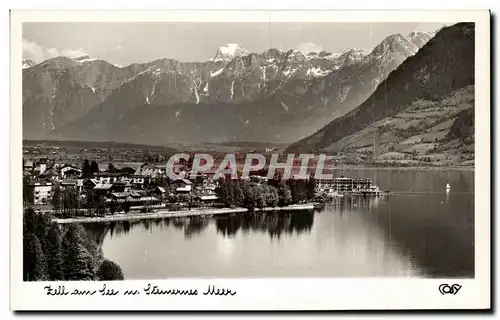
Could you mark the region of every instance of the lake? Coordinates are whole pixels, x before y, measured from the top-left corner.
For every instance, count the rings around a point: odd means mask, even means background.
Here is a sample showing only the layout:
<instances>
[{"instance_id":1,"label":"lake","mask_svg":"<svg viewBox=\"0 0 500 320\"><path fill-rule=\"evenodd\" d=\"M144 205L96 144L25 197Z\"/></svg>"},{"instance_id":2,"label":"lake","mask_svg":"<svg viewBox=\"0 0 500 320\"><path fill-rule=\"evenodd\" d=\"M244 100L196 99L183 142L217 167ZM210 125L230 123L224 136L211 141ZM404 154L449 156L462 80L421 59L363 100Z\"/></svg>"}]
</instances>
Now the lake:
<instances>
[{"instance_id":1,"label":"lake","mask_svg":"<svg viewBox=\"0 0 500 320\"><path fill-rule=\"evenodd\" d=\"M370 178L384 190L416 193L396 194L377 199L353 198L338 199L326 206L323 211L254 213L209 217L176 218L102 224L90 224L85 227L94 231L106 257L118 263L123 269L126 279L160 279L172 277L405 277L474 278L474 171L357 170L344 172L345 176ZM445 187L449 181L452 190L446 194Z\"/></svg>"}]
</instances>

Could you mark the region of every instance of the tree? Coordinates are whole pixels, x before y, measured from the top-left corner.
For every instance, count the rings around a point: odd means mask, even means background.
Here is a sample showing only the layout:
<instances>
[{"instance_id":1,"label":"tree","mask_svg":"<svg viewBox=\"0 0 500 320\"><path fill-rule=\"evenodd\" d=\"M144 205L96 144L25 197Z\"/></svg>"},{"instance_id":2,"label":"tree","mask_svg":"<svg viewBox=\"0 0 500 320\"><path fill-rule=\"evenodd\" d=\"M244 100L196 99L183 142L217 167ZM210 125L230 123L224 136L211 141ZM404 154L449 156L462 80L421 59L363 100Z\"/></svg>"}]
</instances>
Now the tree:
<instances>
[{"instance_id":1,"label":"tree","mask_svg":"<svg viewBox=\"0 0 500 320\"><path fill-rule=\"evenodd\" d=\"M276 187L272 186L267 186L266 201L266 206L270 207L274 207L278 206L279 202L279 200L278 191Z\"/></svg>"},{"instance_id":2,"label":"tree","mask_svg":"<svg viewBox=\"0 0 500 320\"><path fill-rule=\"evenodd\" d=\"M290 190L292 200L290 200L294 203L300 202L300 191L299 180L298 180L290 179L292 180L287 180L286 184L287 184Z\"/></svg>"},{"instance_id":3,"label":"tree","mask_svg":"<svg viewBox=\"0 0 500 320\"><path fill-rule=\"evenodd\" d=\"M37 215L33 209L34 208L30 208L26 210L25 209L23 220L23 236L26 236L30 234L35 234L36 230L37 219L36 215Z\"/></svg>"},{"instance_id":4,"label":"tree","mask_svg":"<svg viewBox=\"0 0 500 320\"><path fill-rule=\"evenodd\" d=\"M97 276L99 280L104 281L120 280L124 280L124 277L123 272L120 266L114 262L110 260L106 259L104 259L101 263L97 271Z\"/></svg>"},{"instance_id":5,"label":"tree","mask_svg":"<svg viewBox=\"0 0 500 320\"><path fill-rule=\"evenodd\" d=\"M99 167L96 161L94 159L91 163L90 167L90 171L91 175L93 175L98 172L99 172Z\"/></svg>"},{"instance_id":6,"label":"tree","mask_svg":"<svg viewBox=\"0 0 500 320\"><path fill-rule=\"evenodd\" d=\"M113 201L109 206L109 210L111 214L114 214L116 211L116 205Z\"/></svg>"},{"instance_id":7,"label":"tree","mask_svg":"<svg viewBox=\"0 0 500 320\"><path fill-rule=\"evenodd\" d=\"M42 215L38 214L31 208L24 212L23 223L23 279L26 281L34 281L47 280L48 276L47 271L47 260L43 247L44 238L45 234L44 225L47 219Z\"/></svg>"},{"instance_id":8,"label":"tree","mask_svg":"<svg viewBox=\"0 0 500 320\"><path fill-rule=\"evenodd\" d=\"M236 180L235 184L234 193L234 205L239 206L243 206L244 200L244 196L241 184L239 180Z\"/></svg>"},{"instance_id":9,"label":"tree","mask_svg":"<svg viewBox=\"0 0 500 320\"><path fill-rule=\"evenodd\" d=\"M101 196L97 196L96 203L96 210L99 215L104 215L105 213L106 206L105 203L105 198Z\"/></svg>"},{"instance_id":10,"label":"tree","mask_svg":"<svg viewBox=\"0 0 500 320\"><path fill-rule=\"evenodd\" d=\"M48 276L51 281L64 280L63 260L62 245L62 235L58 224L52 223L48 230L47 237L47 248Z\"/></svg>"},{"instance_id":11,"label":"tree","mask_svg":"<svg viewBox=\"0 0 500 320\"><path fill-rule=\"evenodd\" d=\"M24 248L25 252L24 257L25 276L25 280L30 281L42 281L48 279L47 268L47 262L46 257L43 251L41 243L36 235L31 234L24 238L25 242Z\"/></svg>"},{"instance_id":12,"label":"tree","mask_svg":"<svg viewBox=\"0 0 500 320\"><path fill-rule=\"evenodd\" d=\"M110 162L108 165L108 172L113 173L117 172L118 171L116 167L113 165L114 164Z\"/></svg>"},{"instance_id":13,"label":"tree","mask_svg":"<svg viewBox=\"0 0 500 320\"><path fill-rule=\"evenodd\" d=\"M63 269L64 273L64 278L67 280L94 280L94 276L95 258L84 245L84 236L87 236L81 225L71 224L70 225L63 238L62 247L64 265Z\"/></svg>"},{"instance_id":14,"label":"tree","mask_svg":"<svg viewBox=\"0 0 500 320\"><path fill-rule=\"evenodd\" d=\"M125 175L130 175L134 174L136 170L130 167L124 167L120 169L117 171Z\"/></svg>"},{"instance_id":15,"label":"tree","mask_svg":"<svg viewBox=\"0 0 500 320\"><path fill-rule=\"evenodd\" d=\"M93 265L93 257L85 247L81 243L76 243L71 247L67 249L66 256L64 260L64 276L66 280L86 280L91 281L95 279L95 275L92 267Z\"/></svg>"},{"instance_id":16,"label":"tree","mask_svg":"<svg viewBox=\"0 0 500 320\"><path fill-rule=\"evenodd\" d=\"M51 201L54 209L57 213L58 212L61 206L61 190L59 185L56 185L53 196Z\"/></svg>"},{"instance_id":17,"label":"tree","mask_svg":"<svg viewBox=\"0 0 500 320\"><path fill-rule=\"evenodd\" d=\"M244 197L243 206L251 210L253 210L256 206L256 197L255 190L252 185L253 184L247 183L246 182L243 186L243 191Z\"/></svg>"},{"instance_id":18,"label":"tree","mask_svg":"<svg viewBox=\"0 0 500 320\"><path fill-rule=\"evenodd\" d=\"M255 207L262 208L264 208L266 205L266 198L267 194L266 189L266 185L262 185L254 184L253 186L255 197Z\"/></svg>"},{"instance_id":19,"label":"tree","mask_svg":"<svg viewBox=\"0 0 500 320\"><path fill-rule=\"evenodd\" d=\"M277 188L278 190L279 202L279 206L285 206L290 204L292 200L292 197L290 189L288 185L282 181L280 181Z\"/></svg>"},{"instance_id":20,"label":"tree","mask_svg":"<svg viewBox=\"0 0 500 320\"><path fill-rule=\"evenodd\" d=\"M63 196L63 205L64 213L65 215L74 216L75 213L78 206L79 199L76 190L73 188L68 187L64 189Z\"/></svg>"},{"instance_id":21,"label":"tree","mask_svg":"<svg viewBox=\"0 0 500 320\"><path fill-rule=\"evenodd\" d=\"M48 214L39 214L30 208L24 212L23 227L23 278L25 281L56 280L95 280L98 267L103 258L103 254L102 249L80 224L73 224L63 225L68 229L64 233L58 224L52 221Z\"/></svg>"},{"instance_id":22,"label":"tree","mask_svg":"<svg viewBox=\"0 0 500 320\"><path fill-rule=\"evenodd\" d=\"M272 180L271 178L268 182L268 184L272 186L277 187L280 181L282 181L282 173L279 171L275 171L275 173Z\"/></svg>"},{"instance_id":23,"label":"tree","mask_svg":"<svg viewBox=\"0 0 500 320\"><path fill-rule=\"evenodd\" d=\"M125 202L122 206L123 209L125 213L128 213L130 211L131 205L129 202Z\"/></svg>"},{"instance_id":24,"label":"tree","mask_svg":"<svg viewBox=\"0 0 500 320\"><path fill-rule=\"evenodd\" d=\"M225 179L221 179L219 185L216 190L216 193L222 202L229 206L230 205L234 204L234 188L233 186L234 182L230 180Z\"/></svg>"},{"instance_id":25,"label":"tree","mask_svg":"<svg viewBox=\"0 0 500 320\"><path fill-rule=\"evenodd\" d=\"M32 181L33 182L30 176L26 176L24 177L23 178L23 201L27 204L32 204L34 201L34 189L32 185Z\"/></svg>"},{"instance_id":26,"label":"tree","mask_svg":"<svg viewBox=\"0 0 500 320\"><path fill-rule=\"evenodd\" d=\"M41 244L42 248L42 249L45 253L47 250L48 237L47 235L49 227L52 223L51 218L49 214L39 214L35 213L34 218L35 226L34 233L37 237Z\"/></svg>"},{"instance_id":27,"label":"tree","mask_svg":"<svg viewBox=\"0 0 500 320\"><path fill-rule=\"evenodd\" d=\"M317 183L313 176L311 175L309 179L307 181L306 190L307 195L307 199L312 199L315 197L316 191Z\"/></svg>"},{"instance_id":28,"label":"tree","mask_svg":"<svg viewBox=\"0 0 500 320\"><path fill-rule=\"evenodd\" d=\"M82 178L90 178L92 175L89 160L87 159L85 159L83 163L82 170Z\"/></svg>"}]
</instances>

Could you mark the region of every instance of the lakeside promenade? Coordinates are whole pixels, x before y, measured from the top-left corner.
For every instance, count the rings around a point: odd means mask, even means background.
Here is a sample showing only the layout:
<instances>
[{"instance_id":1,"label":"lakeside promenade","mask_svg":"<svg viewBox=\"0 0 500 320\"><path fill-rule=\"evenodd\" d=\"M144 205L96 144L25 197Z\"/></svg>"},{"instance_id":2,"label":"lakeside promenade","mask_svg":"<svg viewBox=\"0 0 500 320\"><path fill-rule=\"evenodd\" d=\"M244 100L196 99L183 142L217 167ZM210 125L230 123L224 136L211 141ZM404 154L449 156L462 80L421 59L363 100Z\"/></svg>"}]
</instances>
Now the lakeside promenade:
<instances>
[{"instance_id":1,"label":"lakeside promenade","mask_svg":"<svg viewBox=\"0 0 500 320\"><path fill-rule=\"evenodd\" d=\"M199 216L207 216L240 213L245 213L249 211L249 209L243 208L223 208L219 209L197 209L177 211L161 211L149 213L141 213L117 214L105 216L95 217L56 218L53 221L60 224L77 223L92 223L103 222L126 221L153 219ZM293 205L282 207L276 207L256 208L252 211L258 212L281 211L306 210L310 210L314 209L314 205L311 203L307 203L308 204Z\"/></svg>"}]
</instances>

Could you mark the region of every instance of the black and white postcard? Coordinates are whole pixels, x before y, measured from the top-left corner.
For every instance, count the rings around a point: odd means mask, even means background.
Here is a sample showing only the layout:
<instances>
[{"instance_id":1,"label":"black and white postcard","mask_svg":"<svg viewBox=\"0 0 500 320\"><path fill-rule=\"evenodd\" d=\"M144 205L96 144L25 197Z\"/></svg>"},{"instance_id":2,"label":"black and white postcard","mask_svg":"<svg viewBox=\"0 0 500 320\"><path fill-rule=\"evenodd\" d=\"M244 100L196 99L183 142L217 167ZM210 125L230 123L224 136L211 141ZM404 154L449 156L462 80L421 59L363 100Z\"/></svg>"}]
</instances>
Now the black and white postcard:
<instances>
[{"instance_id":1,"label":"black and white postcard","mask_svg":"<svg viewBox=\"0 0 500 320\"><path fill-rule=\"evenodd\" d=\"M11 11L11 309L16 310L375 310L434 309L490 309L490 13L486 11L15 11Z\"/></svg>"}]
</instances>

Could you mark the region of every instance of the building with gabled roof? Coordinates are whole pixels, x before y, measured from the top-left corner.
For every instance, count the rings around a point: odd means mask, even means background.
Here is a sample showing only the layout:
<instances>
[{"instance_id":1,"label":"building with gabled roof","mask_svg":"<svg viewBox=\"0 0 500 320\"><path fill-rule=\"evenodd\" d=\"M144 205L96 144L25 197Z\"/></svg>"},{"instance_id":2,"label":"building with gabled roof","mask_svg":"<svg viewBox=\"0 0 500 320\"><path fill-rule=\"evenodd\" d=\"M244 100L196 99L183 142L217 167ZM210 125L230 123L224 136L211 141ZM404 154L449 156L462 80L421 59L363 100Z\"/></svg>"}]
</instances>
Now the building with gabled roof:
<instances>
[{"instance_id":1,"label":"building with gabled roof","mask_svg":"<svg viewBox=\"0 0 500 320\"><path fill-rule=\"evenodd\" d=\"M190 180L183 178L185 179L178 179L173 182L173 184L177 193L190 193L192 189L192 183Z\"/></svg>"},{"instance_id":2,"label":"building with gabled roof","mask_svg":"<svg viewBox=\"0 0 500 320\"><path fill-rule=\"evenodd\" d=\"M133 174L137 176L143 176L152 179L160 177L164 174L163 170L159 168L154 165L145 163L146 164L141 165L141 167L137 168L135 173Z\"/></svg>"},{"instance_id":3,"label":"building with gabled roof","mask_svg":"<svg viewBox=\"0 0 500 320\"><path fill-rule=\"evenodd\" d=\"M40 176L46 179L57 182L58 181L61 179L61 175L58 171L53 168L51 168L44 171L44 172L40 174Z\"/></svg>"},{"instance_id":4,"label":"building with gabled roof","mask_svg":"<svg viewBox=\"0 0 500 320\"><path fill-rule=\"evenodd\" d=\"M51 202L53 194L53 184L50 182L46 182L40 181L42 182L36 182L32 185L34 193L34 203L35 205L42 204L47 204Z\"/></svg>"}]
</instances>

